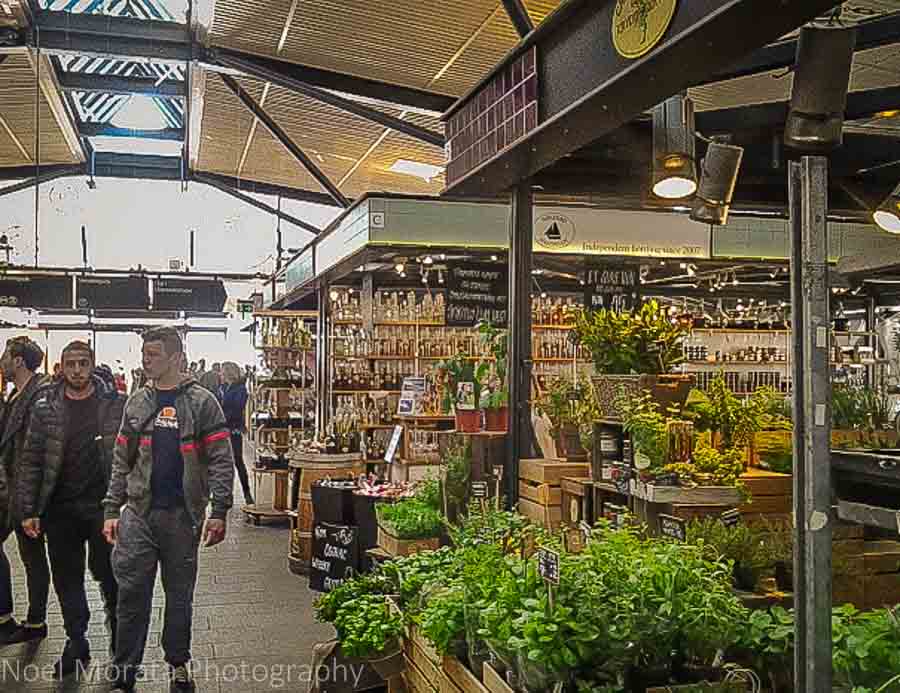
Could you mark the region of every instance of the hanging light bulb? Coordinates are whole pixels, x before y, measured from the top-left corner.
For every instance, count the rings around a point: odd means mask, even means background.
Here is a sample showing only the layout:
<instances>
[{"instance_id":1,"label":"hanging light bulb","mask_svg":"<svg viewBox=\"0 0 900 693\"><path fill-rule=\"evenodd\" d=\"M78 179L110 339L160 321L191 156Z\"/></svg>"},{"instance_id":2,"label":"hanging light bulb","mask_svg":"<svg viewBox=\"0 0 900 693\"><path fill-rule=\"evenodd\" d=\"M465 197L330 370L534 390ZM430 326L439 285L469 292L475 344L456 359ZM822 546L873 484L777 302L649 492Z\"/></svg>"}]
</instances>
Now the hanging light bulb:
<instances>
[{"instance_id":1,"label":"hanging light bulb","mask_svg":"<svg viewBox=\"0 0 900 693\"><path fill-rule=\"evenodd\" d=\"M900 233L900 184L896 189L880 204L873 214L874 222L882 229L891 233Z\"/></svg>"},{"instance_id":2,"label":"hanging light bulb","mask_svg":"<svg viewBox=\"0 0 900 693\"><path fill-rule=\"evenodd\" d=\"M444 284L444 275L442 270L438 270L438 283L440 284Z\"/></svg>"},{"instance_id":3,"label":"hanging light bulb","mask_svg":"<svg viewBox=\"0 0 900 693\"><path fill-rule=\"evenodd\" d=\"M667 199L678 199L693 195L697 188L697 181L695 163L695 138L693 106L691 100L682 94L677 94L653 108L653 148L654 152L653 173L653 192L656 196Z\"/></svg>"},{"instance_id":4,"label":"hanging light bulb","mask_svg":"<svg viewBox=\"0 0 900 693\"><path fill-rule=\"evenodd\" d=\"M404 273L405 269L405 263L401 261L398 261L395 265L395 269L397 273L402 275Z\"/></svg>"}]
</instances>

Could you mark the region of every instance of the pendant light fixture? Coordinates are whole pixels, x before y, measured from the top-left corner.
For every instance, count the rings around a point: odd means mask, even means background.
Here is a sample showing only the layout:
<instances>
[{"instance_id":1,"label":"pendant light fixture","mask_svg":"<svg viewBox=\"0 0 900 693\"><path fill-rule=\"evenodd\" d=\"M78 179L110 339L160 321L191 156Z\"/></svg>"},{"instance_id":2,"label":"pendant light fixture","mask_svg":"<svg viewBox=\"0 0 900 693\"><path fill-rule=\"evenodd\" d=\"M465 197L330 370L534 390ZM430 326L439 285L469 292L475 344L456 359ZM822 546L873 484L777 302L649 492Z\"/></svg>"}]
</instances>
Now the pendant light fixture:
<instances>
[{"instance_id":1,"label":"pendant light fixture","mask_svg":"<svg viewBox=\"0 0 900 693\"><path fill-rule=\"evenodd\" d=\"M697 180L695 162L695 139L693 106L691 100L683 94L676 94L653 108L653 192L656 196L667 199L678 199L688 197L697 190Z\"/></svg>"},{"instance_id":2,"label":"pendant light fixture","mask_svg":"<svg viewBox=\"0 0 900 693\"><path fill-rule=\"evenodd\" d=\"M900 184L894 190L876 209L873 214L874 222L882 229L891 233L900 233Z\"/></svg>"},{"instance_id":3,"label":"pendant light fixture","mask_svg":"<svg viewBox=\"0 0 900 693\"><path fill-rule=\"evenodd\" d=\"M723 225L727 223L728 214L738 176L743 153L743 148L714 140L709 143L706 154L701 163L701 173L699 185L690 218L696 221L712 225Z\"/></svg>"},{"instance_id":4,"label":"pendant light fixture","mask_svg":"<svg viewBox=\"0 0 900 693\"><path fill-rule=\"evenodd\" d=\"M796 57L789 112L784 131L784 141L787 146L798 150L812 152L827 152L841 145L847 94L856 39L856 27L820 27L806 26L801 29Z\"/></svg>"}]
</instances>

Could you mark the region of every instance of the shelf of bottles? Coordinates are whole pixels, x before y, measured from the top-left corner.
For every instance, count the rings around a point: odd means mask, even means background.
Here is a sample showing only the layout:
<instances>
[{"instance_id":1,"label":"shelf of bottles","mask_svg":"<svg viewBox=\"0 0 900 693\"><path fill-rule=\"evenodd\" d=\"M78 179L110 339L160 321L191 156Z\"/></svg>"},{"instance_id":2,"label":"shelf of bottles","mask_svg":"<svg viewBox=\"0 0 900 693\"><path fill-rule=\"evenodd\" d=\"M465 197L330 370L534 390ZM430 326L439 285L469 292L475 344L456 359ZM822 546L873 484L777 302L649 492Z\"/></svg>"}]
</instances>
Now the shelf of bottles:
<instances>
[{"instance_id":1,"label":"shelf of bottles","mask_svg":"<svg viewBox=\"0 0 900 693\"><path fill-rule=\"evenodd\" d=\"M253 419L253 432L256 445L256 464L259 469L267 467L290 451L295 434L315 430L316 395L315 378L315 317L312 313L292 312L264 312L255 314L256 329L254 333L254 343L259 352L260 365L252 393Z\"/></svg>"}]
</instances>

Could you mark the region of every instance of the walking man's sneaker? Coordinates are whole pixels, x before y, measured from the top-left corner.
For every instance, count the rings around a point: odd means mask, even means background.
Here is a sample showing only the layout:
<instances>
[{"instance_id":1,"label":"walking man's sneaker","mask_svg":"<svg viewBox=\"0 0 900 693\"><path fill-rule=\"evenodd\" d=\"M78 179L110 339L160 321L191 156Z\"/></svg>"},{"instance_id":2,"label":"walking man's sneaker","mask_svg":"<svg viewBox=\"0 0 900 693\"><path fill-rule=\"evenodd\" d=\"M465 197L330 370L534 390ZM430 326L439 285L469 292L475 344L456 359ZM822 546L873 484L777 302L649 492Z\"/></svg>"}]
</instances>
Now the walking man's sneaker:
<instances>
[{"instance_id":1,"label":"walking man's sneaker","mask_svg":"<svg viewBox=\"0 0 900 693\"><path fill-rule=\"evenodd\" d=\"M195 684L191 676L189 669L187 665L180 665L172 668L170 682L170 693L195 693Z\"/></svg>"},{"instance_id":2,"label":"walking man's sneaker","mask_svg":"<svg viewBox=\"0 0 900 693\"><path fill-rule=\"evenodd\" d=\"M55 665L55 675L57 679L62 679L76 672L77 669L81 668L81 673L85 672L90 659L89 643L85 640L77 641L67 640L62 655Z\"/></svg>"}]
</instances>

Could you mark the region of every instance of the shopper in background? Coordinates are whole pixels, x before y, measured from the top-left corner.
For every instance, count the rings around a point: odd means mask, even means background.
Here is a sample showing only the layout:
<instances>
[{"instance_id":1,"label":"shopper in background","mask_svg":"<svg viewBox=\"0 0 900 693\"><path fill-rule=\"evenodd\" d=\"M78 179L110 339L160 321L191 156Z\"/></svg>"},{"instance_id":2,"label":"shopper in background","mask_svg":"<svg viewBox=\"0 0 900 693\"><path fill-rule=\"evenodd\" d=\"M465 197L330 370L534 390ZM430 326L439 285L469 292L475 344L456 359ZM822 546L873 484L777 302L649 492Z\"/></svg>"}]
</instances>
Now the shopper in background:
<instances>
[{"instance_id":1,"label":"shopper in background","mask_svg":"<svg viewBox=\"0 0 900 693\"><path fill-rule=\"evenodd\" d=\"M90 647L86 637L90 616L85 587L85 556L87 548L87 567L99 585L104 604L111 652L115 644L117 587L110 563L110 548L103 539L103 501L108 483L113 452L125 401L112 385L109 371L96 369L93 350L88 343L75 339L64 348L61 355L63 380L43 387L36 398L26 440L18 489L21 498L24 532L34 539L46 532L54 588L60 603L67 640L63 653L56 665L56 675L62 679L90 660Z\"/></svg>"},{"instance_id":2,"label":"shopper in background","mask_svg":"<svg viewBox=\"0 0 900 693\"><path fill-rule=\"evenodd\" d=\"M245 427L245 410L248 398L248 393L242 371L236 363L227 362L222 365L223 382L221 401L227 425L230 430L230 435L235 465L246 503L252 505L254 501L250 487L248 475L243 456L243 434Z\"/></svg>"},{"instance_id":3,"label":"shopper in background","mask_svg":"<svg viewBox=\"0 0 900 693\"><path fill-rule=\"evenodd\" d=\"M199 383L219 399L220 395L220 389L222 384L221 373L221 364L217 363L212 366L211 370L207 371L203 370L197 376ZM205 362L201 359L201 363L205 366Z\"/></svg>"},{"instance_id":4,"label":"shopper in background","mask_svg":"<svg viewBox=\"0 0 900 693\"><path fill-rule=\"evenodd\" d=\"M46 615L50 581L50 572L43 535L33 538L26 535L22 527L21 500L16 491L27 431L36 394L49 379L35 373L45 359L42 349L27 336L10 339L0 361L4 381L14 383L15 387L4 407L0 429L0 645L41 639L47 636ZM13 594L10 565L2 545L14 530L20 557L25 569L29 603L27 618L21 626L13 619Z\"/></svg>"},{"instance_id":5,"label":"shopper in background","mask_svg":"<svg viewBox=\"0 0 900 693\"><path fill-rule=\"evenodd\" d=\"M195 690L189 667L194 588L197 575L198 549L201 538L208 547L225 540L227 514L233 503L234 464L229 433L219 401L193 379L185 377L181 370L183 343L175 328L160 326L143 334L143 368L155 386L140 390L128 400L115 452L112 477L104 504L106 510L105 537L114 546L113 567L119 586L119 628L113 665L116 689L133 690L144 653L150 620L157 566L161 567L165 595L164 622L161 643L170 671L172 693L187 693ZM205 511L211 499L213 505L207 521Z\"/></svg>"}]
</instances>

